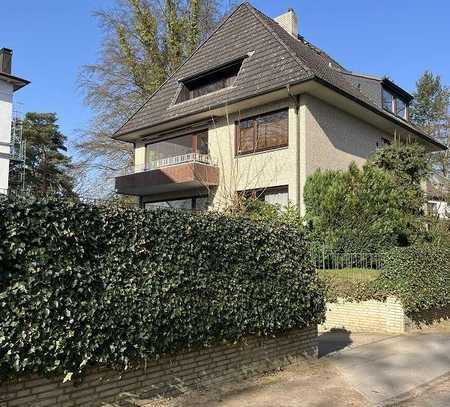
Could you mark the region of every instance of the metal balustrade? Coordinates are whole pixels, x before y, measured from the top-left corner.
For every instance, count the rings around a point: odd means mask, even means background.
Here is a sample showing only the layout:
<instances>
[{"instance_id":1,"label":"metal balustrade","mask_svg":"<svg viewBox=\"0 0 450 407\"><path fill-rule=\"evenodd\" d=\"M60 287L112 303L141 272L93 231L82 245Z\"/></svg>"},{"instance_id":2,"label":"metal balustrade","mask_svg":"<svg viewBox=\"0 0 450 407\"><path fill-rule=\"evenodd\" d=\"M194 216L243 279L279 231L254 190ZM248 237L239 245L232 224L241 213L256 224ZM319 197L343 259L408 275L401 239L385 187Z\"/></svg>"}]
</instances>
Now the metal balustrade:
<instances>
[{"instance_id":1,"label":"metal balustrade","mask_svg":"<svg viewBox=\"0 0 450 407\"><path fill-rule=\"evenodd\" d=\"M149 171L155 170L160 168L187 163L198 163L210 165L216 165L213 161L210 156L206 154L194 153L190 153L181 155L170 157L152 161L150 163L138 165L135 165L125 168L122 175L127 175Z\"/></svg>"}]
</instances>

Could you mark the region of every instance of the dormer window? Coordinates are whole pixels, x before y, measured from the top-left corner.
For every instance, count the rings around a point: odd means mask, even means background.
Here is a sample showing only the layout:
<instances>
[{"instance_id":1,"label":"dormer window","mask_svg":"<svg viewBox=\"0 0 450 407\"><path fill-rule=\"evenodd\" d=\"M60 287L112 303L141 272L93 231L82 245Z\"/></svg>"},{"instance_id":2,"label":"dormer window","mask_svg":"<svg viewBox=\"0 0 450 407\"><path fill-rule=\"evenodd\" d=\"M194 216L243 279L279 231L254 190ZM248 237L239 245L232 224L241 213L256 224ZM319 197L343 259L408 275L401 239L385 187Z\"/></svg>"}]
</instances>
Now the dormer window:
<instances>
[{"instance_id":1,"label":"dormer window","mask_svg":"<svg viewBox=\"0 0 450 407\"><path fill-rule=\"evenodd\" d=\"M406 101L398 95L383 87L382 100L383 108L388 111L406 120L408 117L408 106Z\"/></svg>"},{"instance_id":2,"label":"dormer window","mask_svg":"<svg viewBox=\"0 0 450 407\"><path fill-rule=\"evenodd\" d=\"M223 89L230 87L234 84L242 65L243 59L236 61L199 75L195 77L182 80L182 88L178 97L177 102L178 103L193 99Z\"/></svg>"}]
</instances>

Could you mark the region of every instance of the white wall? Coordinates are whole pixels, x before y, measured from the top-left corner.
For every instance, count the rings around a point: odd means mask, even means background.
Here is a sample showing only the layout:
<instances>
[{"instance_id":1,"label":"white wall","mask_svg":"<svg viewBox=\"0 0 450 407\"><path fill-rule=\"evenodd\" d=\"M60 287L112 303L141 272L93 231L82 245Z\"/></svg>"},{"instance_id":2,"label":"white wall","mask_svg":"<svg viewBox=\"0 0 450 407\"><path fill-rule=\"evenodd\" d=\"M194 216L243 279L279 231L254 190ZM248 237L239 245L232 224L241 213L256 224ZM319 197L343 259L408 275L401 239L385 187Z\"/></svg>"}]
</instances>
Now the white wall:
<instances>
[{"instance_id":1,"label":"white wall","mask_svg":"<svg viewBox=\"0 0 450 407\"><path fill-rule=\"evenodd\" d=\"M12 109L13 87L11 84L5 82L0 79L0 193L4 193L8 188L9 164L9 160L11 131Z\"/></svg>"}]
</instances>

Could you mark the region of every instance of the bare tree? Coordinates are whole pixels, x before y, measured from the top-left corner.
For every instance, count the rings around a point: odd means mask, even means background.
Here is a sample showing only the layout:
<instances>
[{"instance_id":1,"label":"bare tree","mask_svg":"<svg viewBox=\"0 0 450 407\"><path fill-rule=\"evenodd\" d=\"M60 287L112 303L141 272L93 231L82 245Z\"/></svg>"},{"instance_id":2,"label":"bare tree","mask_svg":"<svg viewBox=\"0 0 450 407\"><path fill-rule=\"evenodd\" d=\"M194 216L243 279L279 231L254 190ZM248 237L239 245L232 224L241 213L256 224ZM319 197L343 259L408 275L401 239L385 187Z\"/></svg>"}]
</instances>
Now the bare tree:
<instances>
[{"instance_id":1,"label":"bare tree","mask_svg":"<svg viewBox=\"0 0 450 407\"><path fill-rule=\"evenodd\" d=\"M111 136L130 116L193 51L228 9L221 0L117 0L116 5L110 9L97 11L94 15L100 24L104 37L98 62L83 66L79 76L79 85L84 95L85 103L94 111L94 117L88 128L81 131L80 140L76 146L82 158L78 164L88 169L88 173L103 185L120 169L130 165L133 159L133 152L130 144L112 140Z\"/></svg>"}]
</instances>

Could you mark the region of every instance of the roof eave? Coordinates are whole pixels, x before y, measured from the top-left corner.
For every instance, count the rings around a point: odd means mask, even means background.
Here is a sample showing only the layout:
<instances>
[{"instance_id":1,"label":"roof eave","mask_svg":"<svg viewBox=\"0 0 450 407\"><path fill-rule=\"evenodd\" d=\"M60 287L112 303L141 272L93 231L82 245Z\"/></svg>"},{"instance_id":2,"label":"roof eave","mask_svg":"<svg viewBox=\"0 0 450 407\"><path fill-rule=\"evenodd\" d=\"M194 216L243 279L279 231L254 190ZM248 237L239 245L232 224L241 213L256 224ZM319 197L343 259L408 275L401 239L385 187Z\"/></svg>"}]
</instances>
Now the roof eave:
<instances>
[{"instance_id":1,"label":"roof eave","mask_svg":"<svg viewBox=\"0 0 450 407\"><path fill-rule=\"evenodd\" d=\"M24 79L13 75L2 72L0 72L0 79L12 84L13 86L13 90L16 91L22 88L30 83L30 81Z\"/></svg>"},{"instance_id":2,"label":"roof eave","mask_svg":"<svg viewBox=\"0 0 450 407\"><path fill-rule=\"evenodd\" d=\"M341 89L335 86L322 78L316 76L314 80L340 94L363 106L373 112L379 115L401 127L422 138L442 151L447 150L447 146L444 145L413 126L407 122L393 116L371 105Z\"/></svg>"},{"instance_id":3,"label":"roof eave","mask_svg":"<svg viewBox=\"0 0 450 407\"><path fill-rule=\"evenodd\" d=\"M146 130L150 130L155 127L179 120L186 119L187 117L197 115L206 112L211 112L213 115L213 111L239 103L249 99L256 98L267 95L287 89L289 87L301 85L311 81L313 76L279 87L265 91L259 92L252 95L238 98L213 105L210 105L206 108L202 107L195 111L169 119L138 128L131 131L120 132L120 129L110 137L113 138L111 139L130 142L130 140L124 140L124 136L129 136L135 133L141 133ZM286 93L285 97L289 97L289 93Z\"/></svg>"},{"instance_id":4,"label":"roof eave","mask_svg":"<svg viewBox=\"0 0 450 407\"><path fill-rule=\"evenodd\" d=\"M289 84L290 87L303 84L314 81L349 99L365 108L410 132L418 136L435 147L439 150L446 150L447 147L405 121L403 121L373 106L337 87L320 77L316 76L314 76ZM203 113L207 110L211 112L214 109L219 109L225 106L229 107L233 104L239 103L245 100L268 94L279 91L287 87L288 85L256 94L255 94L250 97L244 97L222 103L212 106L208 106L208 109L202 108L179 117L170 119L139 128L132 131L120 133L118 132L111 137L116 140L131 142L129 140L125 140L123 136L131 136L135 134L141 133L147 130L150 132L152 128L163 125L180 120L186 119L187 117L197 115Z\"/></svg>"},{"instance_id":5,"label":"roof eave","mask_svg":"<svg viewBox=\"0 0 450 407\"><path fill-rule=\"evenodd\" d=\"M411 102L414 98L413 96L398 85L387 77L383 77L385 78L382 78L382 84L390 88L398 94L407 100L407 102Z\"/></svg>"}]
</instances>

